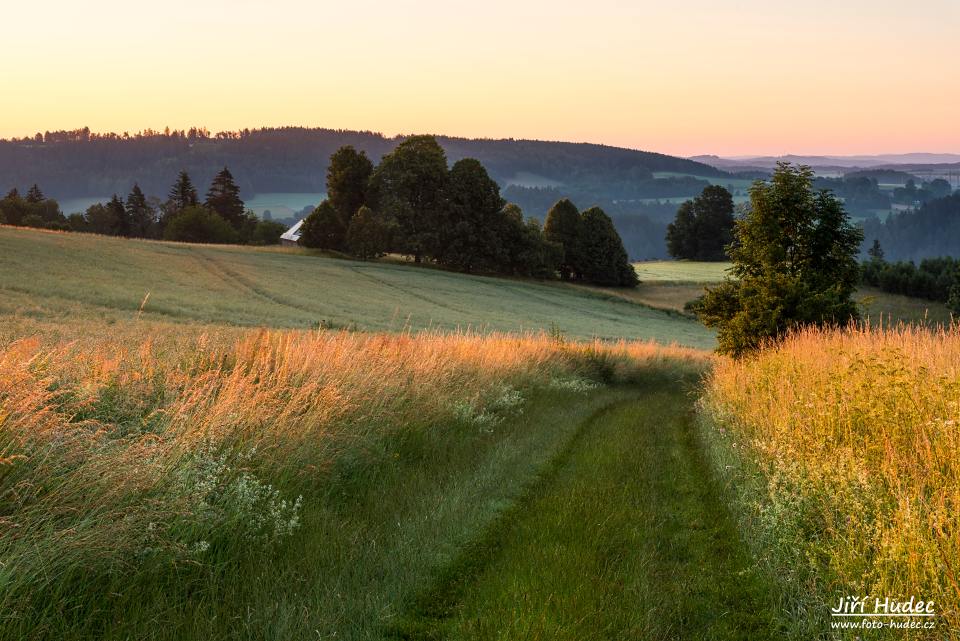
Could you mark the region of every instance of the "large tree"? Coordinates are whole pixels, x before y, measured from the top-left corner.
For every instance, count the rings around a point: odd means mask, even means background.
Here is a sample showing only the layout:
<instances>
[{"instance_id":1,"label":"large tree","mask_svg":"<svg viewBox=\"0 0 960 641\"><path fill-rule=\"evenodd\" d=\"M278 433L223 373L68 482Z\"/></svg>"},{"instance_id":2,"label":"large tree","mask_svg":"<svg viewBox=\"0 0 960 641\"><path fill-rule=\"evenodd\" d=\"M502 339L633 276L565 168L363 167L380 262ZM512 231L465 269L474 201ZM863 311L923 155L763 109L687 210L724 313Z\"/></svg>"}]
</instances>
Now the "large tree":
<instances>
[{"instance_id":1,"label":"large tree","mask_svg":"<svg viewBox=\"0 0 960 641\"><path fill-rule=\"evenodd\" d=\"M350 145L339 148L331 157L326 176L327 198L340 215L343 220L349 221L366 202L369 182L374 166L363 151L358 152Z\"/></svg>"},{"instance_id":2,"label":"large tree","mask_svg":"<svg viewBox=\"0 0 960 641\"><path fill-rule=\"evenodd\" d=\"M738 356L762 346L765 341L778 339L793 328L806 325L842 324L858 317L858 310L851 298L860 275L856 259L863 233L851 223L841 202L828 191L814 191L812 169L781 162L769 182L758 182L750 189L750 206L745 216L736 223L730 254L733 263L732 276L716 287L708 289L699 307L700 318L708 325L718 329L719 351Z\"/></svg>"},{"instance_id":3,"label":"large tree","mask_svg":"<svg viewBox=\"0 0 960 641\"><path fill-rule=\"evenodd\" d=\"M544 225L544 233L547 239L560 245L563 249L563 258L559 266L560 276L565 280L579 278L582 272L582 244L583 240L582 219L576 206L568 199L564 198L554 204L547 214Z\"/></svg>"},{"instance_id":4,"label":"large tree","mask_svg":"<svg viewBox=\"0 0 960 641\"><path fill-rule=\"evenodd\" d=\"M177 180L171 188L169 195L169 213L173 214L181 211L189 207L194 207L198 205L199 199L197 192L187 172L183 170L179 172Z\"/></svg>"},{"instance_id":5,"label":"large tree","mask_svg":"<svg viewBox=\"0 0 960 641\"><path fill-rule=\"evenodd\" d=\"M395 237L396 251L413 256L418 263L425 256L435 256L439 251L438 231L446 206L448 175L446 156L442 148L432 136L414 136L403 142L383 158L371 177L371 200L374 209L396 220L397 226Z\"/></svg>"},{"instance_id":6,"label":"large tree","mask_svg":"<svg viewBox=\"0 0 960 641\"><path fill-rule=\"evenodd\" d=\"M581 216L582 242L581 270L583 279L594 284L609 286L635 287L638 283L637 275L629 261L627 253L610 217L600 207L593 207L584 211Z\"/></svg>"},{"instance_id":7,"label":"large tree","mask_svg":"<svg viewBox=\"0 0 960 641\"><path fill-rule=\"evenodd\" d=\"M214 177L206 197L205 206L218 214L231 224L234 228L239 230L246 220L244 201L239 197L240 189L236 184L230 171L225 167Z\"/></svg>"},{"instance_id":8,"label":"large tree","mask_svg":"<svg viewBox=\"0 0 960 641\"><path fill-rule=\"evenodd\" d=\"M136 182L126 200L126 212L130 226L130 235L136 237L147 237L151 235L156 218L156 210L147 200L143 192Z\"/></svg>"},{"instance_id":9,"label":"large tree","mask_svg":"<svg viewBox=\"0 0 960 641\"><path fill-rule=\"evenodd\" d=\"M438 259L442 262L468 272L476 270L489 271L498 271L506 261L506 255L502 240L502 211L506 203L500 195L499 187L479 161L470 158L460 160L451 167L448 194L448 205L439 232L440 245Z\"/></svg>"},{"instance_id":10,"label":"large tree","mask_svg":"<svg viewBox=\"0 0 960 641\"><path fill-rule=\"evenodd\" d=\"M347 225L338 212L328 200L324 200L303 221L300 231L299 244L304 247L339 251L345 249Z\"/></svg>"},{"instance_id":11,"label":"large tree","mask_svg":"<svg viewBox=\"0 0 960 641\"><path fill-rule=\"evenodd\" d=\"M131 232L131 221L123 201L117 194L114 194L106 206L110 214L110 217L113 221L113 227L108 233L119 236L130 236Z\"/></svg>"},{"instance_id":12,"label":"large tree","mask_svg":"<svg viewBox=\"0 0 960 641\"><path fill-rule=\"evenodd\" d=\"M386 218L366 206L361 206L351 219L349 223L346 235L346 245L349 252L363 260L368 260L384 255L389 249L392 230L392 225Z\"/></svg>"},{"instance_id":13,"label":"large tree","mask_svg":"<svg viewBox=\"0 0 960 641\"><path fill-rule=\"evenodd\" d=\"M692 200L684 202L678 210L674 221L668 225L666 238L668 251L675 258L710 261L727 260L726 247L732 240L734 221L734 205L732 196L728 190L721 186L712 185L705 188L701 194Z\"/></svg>"}]
</instances>

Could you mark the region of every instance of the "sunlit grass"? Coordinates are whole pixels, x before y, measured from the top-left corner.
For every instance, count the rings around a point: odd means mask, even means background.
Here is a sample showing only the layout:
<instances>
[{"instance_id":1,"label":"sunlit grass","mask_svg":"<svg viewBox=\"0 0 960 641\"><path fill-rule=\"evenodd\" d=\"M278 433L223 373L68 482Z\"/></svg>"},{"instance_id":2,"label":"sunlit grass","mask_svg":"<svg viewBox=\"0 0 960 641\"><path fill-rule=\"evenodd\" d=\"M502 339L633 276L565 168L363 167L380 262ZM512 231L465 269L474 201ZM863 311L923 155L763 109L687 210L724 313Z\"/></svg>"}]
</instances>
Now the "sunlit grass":
<instances>
[{"instance_id":1,"label":"sunlit grass","mask_svg":"<svg viewBox=\"0 0 960 641\"><path fill-rule=\"evenodd\" d=\"M153 601L194 612L210 595L190 597L194 590L228 591L245 559L269 560L301 537L304 513L313 525L326 508L332 473L357 465L383 439L405 442L429 426L464 425L484 435L538 390L577 390L581 380L608 381L633 380L644 371L705 363L705 353L644 343L571 343L547 335L393 334L196 328L151 322L121 321L107 327L95 321L79 321L45 333L46 326L22 321L0 335L0 492L0 638L102 636L111 625L158 616ZM205 619L203 626L228 625ZM187 619L175 623L196 630ZM377 478L363 474L365 484Z\"/></svg>"},{"instance_id":2,"label":"sunlit grass","mask_svg":"<svg viewBox=\"0 0 960 641\"><path fill-rule=\"evenodd\" d=\"M634 267L641 282L649 281L656 282L690 283L701 284L720 282L726 277L731 264L727 262L688 261L680 260L675 261L661 260L659 261L646 261L634 263Z\"/></svg>"},{"instance_id":3,"label":"sunlit grass","mask_svg":"<svg viewBox=\"0 0 960 641\"><path fill-rule=\"evenodd\" d=\"M903 326L884 330L859 329L802 331L751 359L719 361L707 378L703 407L713 426L707 435L723 453L718 459L723 469L741 469L747 479L755 468L757 474L738 498L738 505L758 552L797 599L797 617L810 621L828 615L826 603L846 594L931 599L937 603L938 627L928 638L947 638L960 633L960 438L960 333L957 328L935 331Z\"/></svg>"}]
</instances>

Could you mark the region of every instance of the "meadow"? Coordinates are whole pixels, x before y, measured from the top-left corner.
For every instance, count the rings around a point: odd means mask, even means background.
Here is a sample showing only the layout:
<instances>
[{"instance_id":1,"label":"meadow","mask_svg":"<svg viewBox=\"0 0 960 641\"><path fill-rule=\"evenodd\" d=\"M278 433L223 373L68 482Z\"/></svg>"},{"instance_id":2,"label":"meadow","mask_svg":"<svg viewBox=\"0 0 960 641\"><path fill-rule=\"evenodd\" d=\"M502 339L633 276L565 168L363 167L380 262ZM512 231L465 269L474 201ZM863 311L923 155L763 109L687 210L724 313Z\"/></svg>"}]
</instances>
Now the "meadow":
<instances>
[{"instance_id":1,"label":"meadow","mask_svg":"<svg viewBox=\"0 0 960 641\"><path fill-rule=\"evenodd\" d=\"M718 361L707 377L701 407L705 437L717 475L730 489L728 498L757 559L779 583L798 638L813 638L825 628L829 610L844 595L858 595L933 600L937 608L936 630L906 632L887 629L885 638L945 639L960 636L960 457L960 334L956 328L933 330L903 325L880 330L865 326L843 330L804 330L763 351L757 358Z\"/></svg>"},{"instance_id":2,"label":"meadow","mask_svg":"<svg viewBox=\"0 0 960 641\"><path fill-rule=\"evenodd\" d=\"M708 349L714 345L713 333L697 323L604 293L580 290L556 284L467 275L386 262L366 262L318 257L298 248L269 248L219 247L120 239L0 227L0 314L41 319L53 324L77 316L99 318L106 322L135 317L164 321L297 328L325 327L377 331L419 329L527 332L551 331L574 339L648 340Z\"/></svg>"},{"instance_id":3,"label":"meadow","mask_svg":"<svg viewBox=\"0 0 960 641\"><path fill-rule=\"evenodd\" d=\"M637 266L647 277L635 292L469 276L392 262L361 263L289 249L196 246L0 228L0 641L23 639L597 639L854 639L829 628L829 608L841 594L879 594L936 600L938 628L906 638L960 638L958 571L960 340L955 326L891 324L798 333L755 357L736 361L711 354L712 334L675 310L687 295L722 277L726 265L656 262ZM923 302L873 300L914 318Z\"/></svg>"}]
</instances>

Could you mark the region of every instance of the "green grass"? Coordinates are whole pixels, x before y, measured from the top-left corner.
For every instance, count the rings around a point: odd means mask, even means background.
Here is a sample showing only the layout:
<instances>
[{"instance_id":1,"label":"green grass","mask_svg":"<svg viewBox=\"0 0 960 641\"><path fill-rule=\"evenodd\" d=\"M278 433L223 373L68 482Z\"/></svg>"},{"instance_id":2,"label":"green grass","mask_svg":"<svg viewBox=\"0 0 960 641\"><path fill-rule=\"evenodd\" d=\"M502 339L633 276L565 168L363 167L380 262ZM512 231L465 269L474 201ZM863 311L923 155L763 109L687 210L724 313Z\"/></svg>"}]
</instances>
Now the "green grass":
<instances>
[{"instance_id":1,"label":"green grass","mask_svg":"<svg viewBox=\"0 0 960 641\"><path fill-rule=\"evenodd\" d=\"M571 338L646 339L704 348L714 346L714 334L693 321L605 294L527 281L465 275L407 265L323 258L298 249L223 247L131 240L5 227L0 228L0 315L22 315L54 321L82 316L112 320L134 317L148 293L142 316L165 321L214 323L285 328L325 326L371 330L434 329L490 331L561 331Z\"/></svg>"},{"instance_id":2,"label":"green grass","mask_svg":"<svg viewBox=\"0 0 960 641\"><path fill-rule=\"evenodd\" d=\"M729 262L710 262L661 260L633 263L641 282L664 282L701 284L719 282L724 278L731 265Z\"/></svg>"},{"instance_id":3,"label":"green grass","mask_svg":"<svg viewBox=\"0 0 960 641\"><path fill-rule=\"evenodd\" d=\"M393 628L394 637L413 639L540 639L582 641L593 639L775 639L779 628L774 595L754 566L718 496L695 434L689 398L677 380L651 380L632 398L611 405L590 419L529 494L412 604L410 611Z\"/></svg>"},{"instance_id":4,"label":"green grass","mask_svg":"<svg viewBox=\"0 0 960 641\"><path fill-rule=\"evenodd\" d=\"M863 315L875 326L884 326L900 322L913 323L930 326L941 325L948 325L951 321L951 313L944 303L885 292L877 288L867 287L860 287L854 297L859 304Z\"/></svg>"},{"instance_id":5,"label":"green grass","mask_svg":"<svg viewBox=\"0 0 960 641\"><path fill-rule=\"evenodd\" d=\"M20 627L8 620L0 628L0 639L142 640L273 639L380 639L417 593L429 587L477 536L503 515L551 460L570 447L577 434L595 413L630 396L630 389L599 388L587 394L544 390L528 392L522 414L507 415L501 423L484 426L471 422L410 426L399 434L356 442L351 455L342 457L319 492L305 501L299 533L280 549L180 571L104 577L102 582L91 581L92 575L64 579L57 594Z\"/></svg>"}]
</instances>

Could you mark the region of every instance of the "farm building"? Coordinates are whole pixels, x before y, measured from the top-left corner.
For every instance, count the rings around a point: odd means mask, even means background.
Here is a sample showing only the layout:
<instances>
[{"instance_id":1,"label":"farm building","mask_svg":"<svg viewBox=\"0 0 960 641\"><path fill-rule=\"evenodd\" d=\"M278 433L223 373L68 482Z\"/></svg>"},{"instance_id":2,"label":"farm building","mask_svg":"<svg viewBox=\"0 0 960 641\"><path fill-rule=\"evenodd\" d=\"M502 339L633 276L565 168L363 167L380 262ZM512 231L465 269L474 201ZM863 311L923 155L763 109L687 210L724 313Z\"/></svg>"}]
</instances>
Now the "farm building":
<instances>
[{"instance_id":1,"label":"farm building","mask_svg":"<svg viewBox=\"0 0 960 641\"><path fill-rule=\"evenodd\" d=\"M300 235L300 230L304 220L300 220L280 236L282 246L283 245L297 245Z\"/></svg>"}]
</instances>

